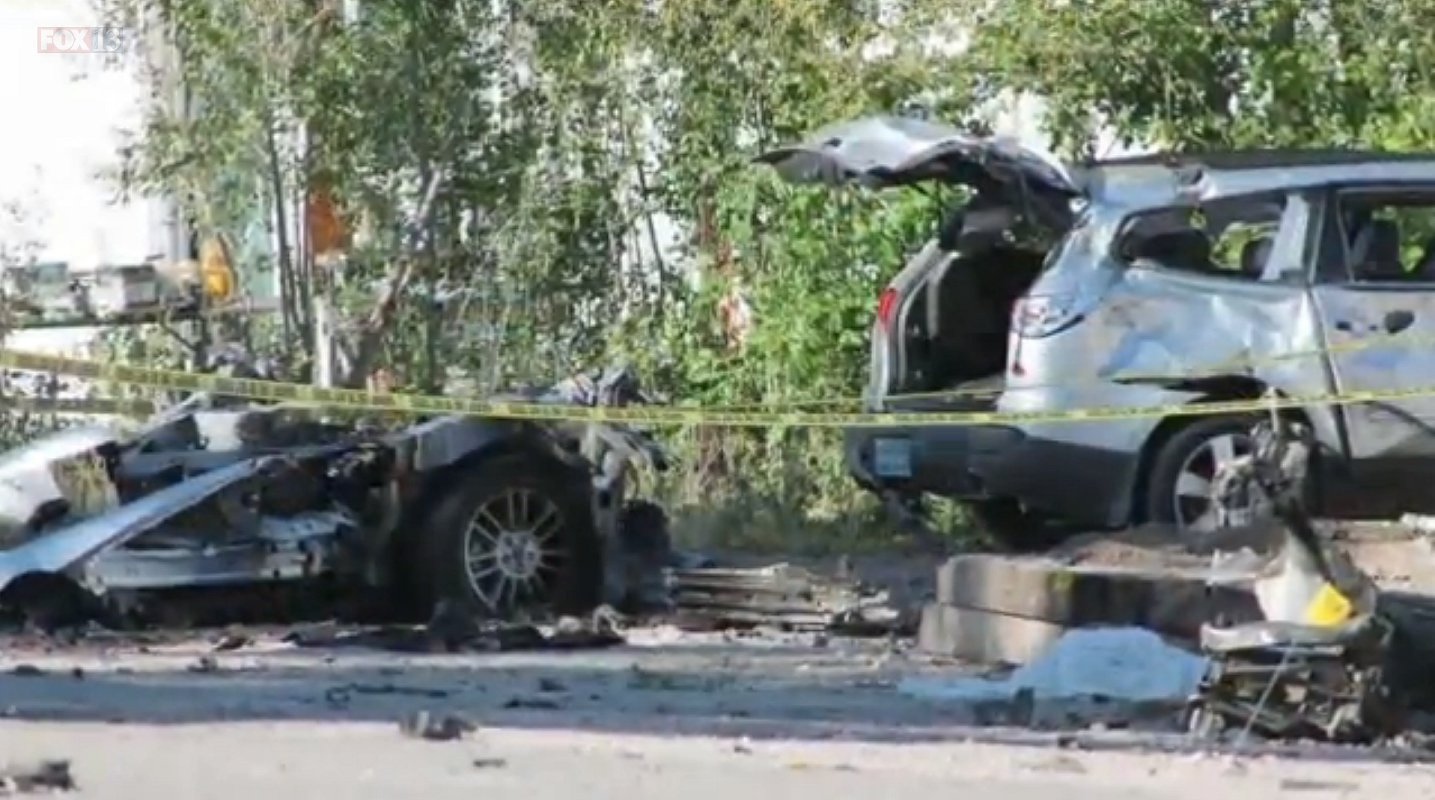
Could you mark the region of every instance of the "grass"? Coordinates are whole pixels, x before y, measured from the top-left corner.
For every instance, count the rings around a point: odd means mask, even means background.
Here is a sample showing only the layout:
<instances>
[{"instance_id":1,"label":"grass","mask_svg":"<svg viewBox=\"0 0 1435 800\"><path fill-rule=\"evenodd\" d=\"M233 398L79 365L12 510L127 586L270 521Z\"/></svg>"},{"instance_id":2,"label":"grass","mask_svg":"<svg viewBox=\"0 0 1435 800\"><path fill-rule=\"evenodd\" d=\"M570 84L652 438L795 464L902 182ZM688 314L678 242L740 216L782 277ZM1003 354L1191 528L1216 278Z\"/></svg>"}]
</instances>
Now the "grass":
<instances>
[{"instance_id":1,"label":"grass","mask_svg":"<svg viewBox=\"0 0 1435 800\"><path fill-rule=\"evenodd\" d=\"M740 436L715 436L692 433L668 437L677 456L677 467L661 477L652 488L653 499L667 508L676 545L697 550L736 550L753 553L819 557L838 554L859 555L917 549L922 543L892 520L877 497L859 488L846 471L836 436L803 437L798 441L777 437L761 440ZM946 538L948 550L966 550L977 544L969 520L955 503L932 503L931 526Z\"/></svg>"}]
</instances>

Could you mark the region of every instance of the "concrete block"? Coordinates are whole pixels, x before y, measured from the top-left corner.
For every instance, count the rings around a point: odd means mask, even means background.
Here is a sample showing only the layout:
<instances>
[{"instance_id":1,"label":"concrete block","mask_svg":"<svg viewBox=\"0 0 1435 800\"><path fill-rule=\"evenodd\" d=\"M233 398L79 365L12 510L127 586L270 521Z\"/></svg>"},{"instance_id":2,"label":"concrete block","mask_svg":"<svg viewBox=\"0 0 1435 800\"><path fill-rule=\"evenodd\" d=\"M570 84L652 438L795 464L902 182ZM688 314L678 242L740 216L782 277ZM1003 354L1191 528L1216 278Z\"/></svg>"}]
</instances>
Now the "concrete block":
<instances>
[{"instance_id":1,"label":"concrete block","mask_svg":"<svg viewBox=\"0 0 1435 800\"><path fill-rule=\"evenodd\" d=\"M918 629L917 647L921 652L983 663L1023 664L1036 657L1065 632L1065 627L1044 621L1007 616L985 611L959 608L941 603L930 603L923 608Z\"/></svg>"},{"instance_id":2,"label":"concrete block","mask_svg":"<svg viewBox=\"0 0 1435 800\"><path fill-rule=\"evenodd\" d=\"M1230 623L1260 620L1260 611L1248 586L1207 586L1205 572L1152 568L1128 568L1069 565L1046 559L981 554L954 557L938 568L936 604L970 610L991 612L999 616L1044 621L1061 628L1103 625L1145 627L1175 638L1195 640L1203 623L1220 620Z\"/></svg>"}]
</instances>

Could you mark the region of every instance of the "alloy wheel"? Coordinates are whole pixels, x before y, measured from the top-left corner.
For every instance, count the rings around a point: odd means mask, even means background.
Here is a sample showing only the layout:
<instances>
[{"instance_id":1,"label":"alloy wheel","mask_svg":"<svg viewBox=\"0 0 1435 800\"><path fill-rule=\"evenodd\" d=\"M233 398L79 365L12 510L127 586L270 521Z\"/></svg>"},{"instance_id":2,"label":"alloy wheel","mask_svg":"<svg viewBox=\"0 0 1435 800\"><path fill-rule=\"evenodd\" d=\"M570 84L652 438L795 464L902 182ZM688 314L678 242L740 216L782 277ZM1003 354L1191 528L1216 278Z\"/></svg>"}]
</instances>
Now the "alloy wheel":
<instances>
[{"instance_id":1,"label":"alloy wheel","mask_svg":"<svg viewBox=\"0 0 1435 800\"><path fill-rule=\"evenodd\" d=\"M469 585L475 596L490 612L501 614L523 606L541 604L546 600L568 554L559 534L564 524L564 515L553 500L535 491L511 487L480 504L472 516L465 532L464 547Z\"/></svg>"},{"instance_id":2,"label":"alloy wheel","mask_svg":"<svg viewBox=\"0 0 1435 800\"><path fill-rule=\"evenodd\" d=\"M1202 534L1221 528L1221 516L1212 489L1214 480L1219 470L1228 467L1237 459L1252 454L1254 445L1250 435L1242 433L1225 433L1206 440L1188 455L1177 474L1173 500L1176 524L1183 530ZM1230 520L1237 524L1252 522L1264 509L1267 503L1248 493L1243 499L1227 507Z\"/></svg>"}]
</instances>

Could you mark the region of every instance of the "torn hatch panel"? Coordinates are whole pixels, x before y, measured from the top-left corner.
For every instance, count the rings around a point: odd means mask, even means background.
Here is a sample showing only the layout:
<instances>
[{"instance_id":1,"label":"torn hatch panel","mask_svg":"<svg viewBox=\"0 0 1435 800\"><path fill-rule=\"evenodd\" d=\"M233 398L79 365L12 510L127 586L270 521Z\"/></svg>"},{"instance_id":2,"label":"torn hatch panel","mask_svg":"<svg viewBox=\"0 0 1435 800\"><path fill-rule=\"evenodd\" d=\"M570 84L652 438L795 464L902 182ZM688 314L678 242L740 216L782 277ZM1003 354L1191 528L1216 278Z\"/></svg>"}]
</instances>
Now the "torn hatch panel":
<instances>
[{"instance_id":1,"label":"torn hatch panel","mask_svg":"<svg viewBox=\"0 0 1435 800\"><path fill-rule=\"evenodd\" d=\"M101 515L84 519L32 539L25 543L0 553L0 590L15 578L28 573L57 573L74 568L107 549L117 547L146 532L168 519L207 500L226 488L257 475L275 458L258 458L215 470L163 489Z\"/></svg>"},{"instance_id":2,"label":"torn hatch panel","mask_svg":"<svg viewBox=\"0 0 1435 800\"><path fill-rule=\"evenodd\" d=\"M1043 156L1010 140L968 135L951 126L918 119L889 116L876 116L831 125L817 131L804 143L768 151L755 160L772 166L785 180L796 183L823 183L836 185L853 182L873 188L887 188L934 180L969 185L991 183L1006 184L1018 175L1032 188L1070 197L1081 193L1065 168Z\"/></svg>"},{"instance_id":3,"label":"torn hatch panel","mask_svg":"<svg viewBox=\"0 0 1435 800\"><path fill-rule=\"evenodd\" d=\"M66 429L38 439L0 455L0 547L22 541L43 527L67 516L78 516L98 511L112 504L107 480L85 481L89 465L108 461L114 454L118 437L114 431L101 425Z\"/></svg>"}]
</instances>

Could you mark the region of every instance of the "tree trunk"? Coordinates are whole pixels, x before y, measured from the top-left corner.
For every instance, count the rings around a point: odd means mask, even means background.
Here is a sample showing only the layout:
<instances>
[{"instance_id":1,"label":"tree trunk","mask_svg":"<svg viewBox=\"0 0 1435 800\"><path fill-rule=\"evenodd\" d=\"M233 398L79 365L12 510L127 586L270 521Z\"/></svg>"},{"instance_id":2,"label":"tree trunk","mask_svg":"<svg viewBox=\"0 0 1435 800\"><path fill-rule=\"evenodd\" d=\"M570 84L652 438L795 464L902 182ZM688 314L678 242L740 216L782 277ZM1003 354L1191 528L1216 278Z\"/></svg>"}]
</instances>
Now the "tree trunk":
<instances>
[{"instance_id":1,"label":"tree trunk","mask_svg":"<svg viewBox=\"0 0 1435 800\"><path fill-rule=\"evenodd\" d=\"M391 268L375 305L364 324L354 349L353 360L342 383L345 388L362 388L378 361L384 341L393 323L398 302L415 275L421 254L421 246L430 229L430 221L435 209L435 199L442 181L442 175L436 174L430 178L414 219L407 242L402 244L397 263Z\"/></svg>"}]
</instances>

